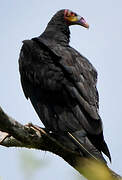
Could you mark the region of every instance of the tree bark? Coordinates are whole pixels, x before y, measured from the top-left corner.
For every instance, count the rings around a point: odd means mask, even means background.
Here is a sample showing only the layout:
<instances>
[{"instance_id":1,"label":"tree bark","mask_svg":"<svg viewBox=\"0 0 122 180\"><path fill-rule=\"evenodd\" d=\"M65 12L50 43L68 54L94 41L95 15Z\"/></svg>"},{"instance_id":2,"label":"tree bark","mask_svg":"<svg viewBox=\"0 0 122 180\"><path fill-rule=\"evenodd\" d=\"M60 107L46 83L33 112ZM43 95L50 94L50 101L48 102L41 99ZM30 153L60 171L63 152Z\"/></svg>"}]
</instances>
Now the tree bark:
<instances>
[{"instance_id":1,"label":"tree bark","mask_svg":"<svg viewBox=\"0 0 122 180\"><path fill-rule=\"evenodd\" d=\"M60 143L53 137L52 137L50 133L47 133L45 128L41 128L37 126L32 124L24 125L20 124L20 123L9 116L3 111L1 107L0 108L0 145L7 147L21 147L32 148L51 152L61 157L68 163L78 171L79 171L80 174L82 174L87 177L87 179L91 180L92 179L88 177L86 171L87 170L89 173L89 168L85 165L90 163L87 162L86 164L86 158L84 161L84 158L80 157L80 154L73 151L71 151L64 146ZM115 173L105 166L105 168L107 168L107 173L108 171L111 178L111 179L119 179L122 177ZM86 170L84 171L84 167L86 167ZM104 180L103 177L101 180ZM99 176L99 180L100 180L100 177ZM106 180L109 180L110 178L109 179Z\"/></svg>"}]
</instances>

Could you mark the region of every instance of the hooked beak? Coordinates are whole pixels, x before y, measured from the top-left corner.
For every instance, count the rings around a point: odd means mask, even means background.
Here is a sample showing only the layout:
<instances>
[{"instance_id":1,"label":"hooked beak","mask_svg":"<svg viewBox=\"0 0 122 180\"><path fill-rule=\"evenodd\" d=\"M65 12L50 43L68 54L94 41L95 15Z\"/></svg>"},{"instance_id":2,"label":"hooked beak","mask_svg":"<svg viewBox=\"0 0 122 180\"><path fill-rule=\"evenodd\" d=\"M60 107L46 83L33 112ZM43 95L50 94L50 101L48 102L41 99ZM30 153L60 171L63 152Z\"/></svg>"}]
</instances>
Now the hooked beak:
<instances>
[{"instance_id":1,"label":"hooked beak","mask_svg":"<svg viewBox=\"0 0 122 180\"><path fill-rule=\"evenodd\" d=\"M67 21L68 25L80 25L86 28L89 28L89 24L86 22L84 18L80 16L75 13L72 12L68 10L66 10L64 16L65 20Z\"/></svg>"},{"instance_id":2,"label":"hooked beak","mask_svg":"<svg viewBox=\"0 0 122 180\"><path fill-rule=\"evenodd\" d=\"M87 23L83 17L78 16L77 18L78 18L77 24L82 26L88 29L89 28L89 24Z\"/></svg>"}]
</instances>

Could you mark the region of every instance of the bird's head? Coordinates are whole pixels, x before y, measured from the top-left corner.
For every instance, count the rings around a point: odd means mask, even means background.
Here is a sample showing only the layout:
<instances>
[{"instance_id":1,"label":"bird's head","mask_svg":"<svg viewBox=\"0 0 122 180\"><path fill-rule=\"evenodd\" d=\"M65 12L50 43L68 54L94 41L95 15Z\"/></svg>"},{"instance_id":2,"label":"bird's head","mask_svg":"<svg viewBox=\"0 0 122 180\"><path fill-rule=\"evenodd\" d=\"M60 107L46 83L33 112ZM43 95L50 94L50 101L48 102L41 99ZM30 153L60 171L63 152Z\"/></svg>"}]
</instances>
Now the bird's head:
<instances>
[{"instance_id":1,"label":"bird's head","mask_svg":"<svg viewBox=\"0 0 122 180\"><path fill-rule=\"evenodd\" d=\"M64 18L67 23L67 24L72 25L80 25L86 28L89 28L89 25L88 24L83 17L80 16L76 13L68 9L65 9L64 12Z\"/></svg>"},{"instance_id":2,"label":"bird's head","mask_svg":"<svg viewBox=\"0 0 122 180\"><path fill-rule=\"evenodd\" d=\"M44 38L52 39L59 42L60 40L60 44L62 42L69 43L70 37L70 31L69 26L74 25L80 25L86 28L89 28L89 25L88 24L83 17L80 16L74 12L70 10L66 9L61 9L63 10L60 10L52 17L47 26L43 34L42 34Z\"/></svg>"},{"instance_id":3,"label":"bird's head","mask_svg":"<svg viewBox=\"0 0 122 180\"><path fill-rule=\"evenodd\" d=\"M59 26L61 25L62 27L66 25L67 27L71 25L80 25L86 28L89 28L89 25L88 24L83 17L80 16L76 13L68 9L63 9L59 11L54 15L49 23L51 25L55 25Z\"/></svg>"}]
</instances>

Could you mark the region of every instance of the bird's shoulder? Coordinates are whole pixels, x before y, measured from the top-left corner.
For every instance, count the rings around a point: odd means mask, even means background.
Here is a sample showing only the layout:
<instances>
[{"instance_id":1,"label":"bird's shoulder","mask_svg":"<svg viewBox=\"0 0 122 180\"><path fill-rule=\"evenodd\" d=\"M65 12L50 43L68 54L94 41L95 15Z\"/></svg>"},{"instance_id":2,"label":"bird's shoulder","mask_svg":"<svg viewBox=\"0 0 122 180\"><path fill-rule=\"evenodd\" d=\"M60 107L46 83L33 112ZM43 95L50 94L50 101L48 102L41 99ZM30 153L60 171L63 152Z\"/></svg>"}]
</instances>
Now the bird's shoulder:
<instances>
[{"instance_id":1,"label":"bird's shoulder","mask_svg":"<svg viewBox=\"0 0 122 180\"><path fill-rule=\"evenodd\" d=\"M60 67L55 63L56 59L55 55L52 50L47 47L44 44L40 43L35 42L37 41L29 40L25 40L27 41L23 41L23 45L21 49L19 60L19 68L21 76L21 81L25 94L27 94L26 91L27 88L29 87L29 88L33 86L34 87L42 89L47 90L47 89L53 91L60 89L61 89L61 83L64 79L64 75Z\"/></svg>"},{"instance_id":2,"label":"bird's shoulder","mask_svg":"<svg viewBox=\"0 0 122 180\"><path fill-rule=\"evenodd\" d=\"M89 83L94 84L94 86L97 82L97 78L98 74L96 69L95 68L87 58L80 53L75 49L72 47L68 45L69 46L63 46L59 44L60 45L55 46L53 49L61 58L61 62L71 71L72 71L78 75L76 76L84 76L84 77L88 84Z\"/></svg>"}]
</instances>

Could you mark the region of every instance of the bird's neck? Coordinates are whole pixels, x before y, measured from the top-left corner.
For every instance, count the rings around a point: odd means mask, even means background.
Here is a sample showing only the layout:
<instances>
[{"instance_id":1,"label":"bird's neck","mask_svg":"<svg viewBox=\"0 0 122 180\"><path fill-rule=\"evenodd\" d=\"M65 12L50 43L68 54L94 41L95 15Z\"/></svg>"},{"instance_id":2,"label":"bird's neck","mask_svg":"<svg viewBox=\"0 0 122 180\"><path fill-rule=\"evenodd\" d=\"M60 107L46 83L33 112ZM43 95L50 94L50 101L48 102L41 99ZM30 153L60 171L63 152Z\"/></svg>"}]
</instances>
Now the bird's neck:
<instances>
[{"instance_id":1,"label":"bird's neck","mask_svg":"<svg viewBox=\"0 0 122 180\"><path fill-rule=\"evenodd\" d=\"M48 24L48 25L44 32L41 36L43 38L47 39L47 40L52 42L56 41L54 42L60 44L64 45L68 45L70 40L70 32L69 27L65 25L65 27L63 24L63 26L59 24L57 25Z\"/></svg>"}]
</instances>

